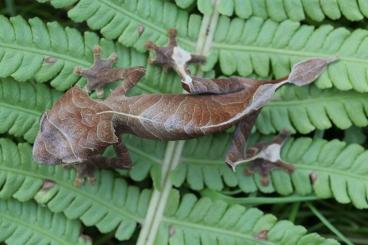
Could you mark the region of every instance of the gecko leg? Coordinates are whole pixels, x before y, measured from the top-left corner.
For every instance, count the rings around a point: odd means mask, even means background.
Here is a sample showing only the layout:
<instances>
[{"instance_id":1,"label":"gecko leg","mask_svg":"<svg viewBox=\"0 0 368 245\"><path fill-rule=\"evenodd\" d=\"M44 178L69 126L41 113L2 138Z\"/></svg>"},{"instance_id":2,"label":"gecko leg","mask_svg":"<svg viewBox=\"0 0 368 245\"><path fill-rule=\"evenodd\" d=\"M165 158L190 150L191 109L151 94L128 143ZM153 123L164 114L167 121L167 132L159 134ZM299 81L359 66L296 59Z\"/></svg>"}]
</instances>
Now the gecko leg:
<instances>
[{"instance_id":1,"label":"gecko leg","mask_svg":"<svg viewBox=\"0 0 368 245\"><path fill-rule=\"evenodd\" d=\"M117 142L119 143L113 145L115 151L117 156L114 158L108 158L101 155L95 156L88 160L78 164L75 167L77 171L77 176L75 180L75 185L80 186L84 181L86 177L90 183L94 183L96 179L94 173L97 168L107 169L120 168L118 169L125 168L130 168L132 164L128 151L126 147L122 141Z\"/></svg>"},{"instance_id":2,"label":"gecko leg","mask_svg":"<svg viewBox=\"0 0 368 245\"><path fill-rule=\"evenodd\" d=\"M147 41L145 45L148 50L155 52L155 58L149 60L149 63L162 66L166 69L170 68L176 71L182 79L187 78L190 74L188 68L188 64L201 64L205 62L205 58L204 56L192 54L178 46L176 37L177 37L176 29L168 29L168 42L167 46L163 47L158 46L151 41Z\"/></svg>"},{"instance_id":3,"label":"gecko leg","mask_svg":"<svg viewBox=\"0 0 368 245\"><path fill-rule=\"evenodd\" d=\"M144 67L122 68L113 68L113 66L116 62L118 57L116 53L112 53L107 59L101 59L101 47L97 46L93 49L94 63L91 67L87 69L83 69L77 66L74 71L76 75L82 76L87 79L87 84L85 89L88 93L94 89L97 93L97 97L102 97L104 93L103 88L108 84L118 80L124 80L132 72L136 72L138 70L144 74Z\"/></svg>"},{"instance_id":4,"label":"gecko leg","mask_svg":"<svg viewBox=\"0 0 368 245\"><path fill-rule=\"evenodd\" d=\"M259 113L259 111L255 111L249 115L246 119L242 121L237 125L233 140L228 151L225 162L235 171L236 166L243 163L248 163L249 165L245 170L245 174L249 175L259 172L262 178L260 183L265 186L269 183L268 177L271 171L275 168L282 169L290 173L294 170L293 166L281 160L280 152L283 144L289 135L288 131L283 131L269 143L259 143L246 150L246 141L250 134L252 128Z\"/></svg>"},{"instance_id":5,"label":"gecko leg","mask_svg":"<svg viewBox=\"0 0 368 245\"><path fill-rule=\"evenodd\" d=\"M249 166L245 171L246 175L252 174L256 171L258 171L262 177L261 182L262 185L267 186L269 182L268 178L271 171L276 168L282 169L291 174L294 170L294 166L286 162L281 159L281 149L285 141L289 135L289 131L283 130L269 143L260 143L253 146L247 150L247 158L239 161L242 163L251 162Z\"/></svg>"},{"instance_id":6,"label":"gecko leg","mask_svg":"<svg viewBox=\"0 0 368 245\"><path fill-rule=\"evenodd\" d=\"M230 145L226 155L225 162L235 171L236 166L237 166L240 159L244 159L246 156L246 148L247 140L250 135L253 126L258 116L260 111L255 111L251 113L245 119L239 122L236 126L236 127L233 139Z\"/></svg>"}]
</instances>

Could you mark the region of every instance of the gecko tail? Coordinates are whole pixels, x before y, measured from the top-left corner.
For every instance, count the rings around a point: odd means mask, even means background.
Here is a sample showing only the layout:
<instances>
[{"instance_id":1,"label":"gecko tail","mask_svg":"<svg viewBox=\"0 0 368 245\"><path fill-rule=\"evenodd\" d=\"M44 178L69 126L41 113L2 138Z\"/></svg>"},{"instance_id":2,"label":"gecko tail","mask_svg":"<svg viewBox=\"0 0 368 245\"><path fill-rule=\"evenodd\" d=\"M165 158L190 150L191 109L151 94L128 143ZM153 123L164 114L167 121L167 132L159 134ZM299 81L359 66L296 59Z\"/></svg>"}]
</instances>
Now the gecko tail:
<instances>
[{"instance_id":1,"label":"gecko tail","mask_svg":"<svg viewBox=\"0 0 368 245\"><path fill-rule=\"evenodd\" d=\"M336 57L315 57L317 58L313 58L305 60L304 60L296 64L292 67L292 70L288 78L288 82L298 86L302 86L307 85L311 83L318 78L325 69L329 64L334 62L339 59Z\"/></svg>"}]
</instances>

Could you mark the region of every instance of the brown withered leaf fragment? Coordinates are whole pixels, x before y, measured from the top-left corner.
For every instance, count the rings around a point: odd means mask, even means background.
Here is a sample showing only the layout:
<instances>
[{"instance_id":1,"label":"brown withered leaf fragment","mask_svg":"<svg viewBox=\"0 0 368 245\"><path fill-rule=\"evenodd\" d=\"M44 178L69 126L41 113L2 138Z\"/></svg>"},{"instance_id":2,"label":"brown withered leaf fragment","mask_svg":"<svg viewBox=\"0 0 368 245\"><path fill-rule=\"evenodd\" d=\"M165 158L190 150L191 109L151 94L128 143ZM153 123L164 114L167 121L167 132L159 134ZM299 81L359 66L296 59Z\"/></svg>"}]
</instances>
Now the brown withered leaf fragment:
<instances>
[{"instance_id":1,"label":"brown withered leaf fragment","mask_svg":"<svg viewBox=\"0 0 368 245\"><path fill-rule=\"evenodd\" d=\"M51 180L50 180L47 179L43 181L43 186L42 184L41 190L46 191L50 189L55 186L55 182Z\"/></svg>"},{"instance_id":2,"label":"brown withered leaf fragment","mask_svg":"<svg viewBox=\"0 0 368 245\"><path fill-rule=\"evenodd\" d=\"M175 225L171 224L168 226L168 229L169 237L173 237L175 235L176 231Z\"/></svg>"},{"instance_id":3,"label":"brown withered leaf fragment","mask_svg":"<svg viewBox=\"0 0 368 245\"><path fill-rule=\"evenodd\" d=\"M156 55L155 59L150 59L149 63L158 65L162 66L166 69L170 68L174 69L183 80L187 79L190 74L188 70L188 64L202 64L206 61L204 56L192 54L186 51L179 46L178 46L176 38L177 37L177 33L176 29L169 29L168 34L168 43L166 47L160 47L156 45L151 41L147 41L145 46L149 50L154 51Z\"/></svg>"},{"instance_id":4,"label":"brown withered leaf fragment","mask_svg":"<svg viewBox=\"0 0 368 245\"><path fill-rule=\"evenodd\" d=\"M52 56L47 56L49 57L45 57L43 60L44 63L49 64L53 64L57 62L57 58Z\"/></svg>"},{"instance_id":5,"label":"brown withered leaf fragment","mask_svg":"<svg viewBox=\"0 0 368 245\"><path fill-rule=\"evenodd\" d=\"M137 30L140 36L141 35L144 33L145 29L144 24L143 26L142 24L138 26Z\"/></svg>"},{"instance_id":6,"label":"brown withered leaf fragment","mask_svg":"<svg viewBox=\"0 0 368 245\"><path fill-rule=\"evenodd\" d=\"M267 239L268 231L269 230L262 230L256 235L256 239L259 240L265 240Z\"/></svg>"},{"instance_id":7,"label":"brown withered leaf fragment","mask_svg":"<svg viewBox=\"0 0 368 245\"><path fill-rule=\"evenodd\" d=\"M87 235L83 234L80 235L81 239L85 241L85 244L92 244L93 242L91 237Z\"/></svg>"},{"instance_id":8,"label":"brown withered leaf fragment","mask_svg":"<svg viewBox=\"0 0 368 245\"><path fill-rule=\"evenodd\" d=\"M317 172L316 174L313 170L311 173L310 171L309 177L312 184L313 184L317 181L318 177Z\"/></svg>"}]
</instances>

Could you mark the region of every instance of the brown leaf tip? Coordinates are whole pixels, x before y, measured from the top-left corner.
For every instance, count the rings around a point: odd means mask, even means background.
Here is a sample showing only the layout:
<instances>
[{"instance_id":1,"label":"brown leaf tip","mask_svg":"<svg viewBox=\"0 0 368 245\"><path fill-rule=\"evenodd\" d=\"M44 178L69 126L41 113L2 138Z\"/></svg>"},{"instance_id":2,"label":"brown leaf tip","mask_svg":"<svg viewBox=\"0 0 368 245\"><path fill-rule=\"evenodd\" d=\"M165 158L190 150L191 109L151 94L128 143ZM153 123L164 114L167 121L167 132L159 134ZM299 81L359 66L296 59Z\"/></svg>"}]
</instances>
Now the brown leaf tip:
<instances>
[{"instance_id":1,"label":"brown leaf tip","mask_svg":"<svg viewBox=\"0 0 368 245\"><path fill-rule=\"evenodd\" d=\"M176 231L175 225L171 224L170 224L168 228L169 237L171 237L175 235Z\"/></svg>"},{"instance_id":2,"label":"brown leaf tip","mask_svg":"<svg viewBox=\"0 0 368 245\"><path fill-rule=\"evenodd\" d=\"M139 25L137 29L137 30L139 34L140 35L144 33L145 29L144 25Z\"/></svg>"},{"instance_id":3,"label":"brown leaf tip","mask_svg":"<svg viewBox=\"0 0 368 245\"><path fill-rule=\"evenodd\" d=\"M317 181L318 177L317 172L316 174L313 170L311 173L310 171L309 177L311 181L312 185L313 184Z\"/></svg>"},{"instance_id":4,"label":"brown leaf tip","mask_svg":"<svg viewBox=\"0 0 368 245\"><path fill-rule=\"evenodd\" d=\"M83 234L81 234L80 237L80 239L84 241L84 243L88 244L92 244L92 238L90 236Z\"/></svg>"},{"instance_id":5,"label":"brown leaf tip","mask_svg":"<svg viewBox=\"0 0 368 245\"><path fill-rule=\"evenodd\" d=\"M55 182L51 180L47 179L43 181L43 186L42 184L41 190L46 191L54 187L55 186Z\"/></svg>"},{"instance_id":6,"label":"brown leaf tip","mask_svg":"<svg viewBox=\"0 0 368 245\"><path fill-rule=\"evenodd\" d=\"M267 239L268 231L269 230L262 230L256 235L256 239L259 240L265 240Z\"/></svg>"},{"instance_id":7,"label":"brown leaf tip","mask_svg":"<svg viewBox=\"0 0 368 245\"><path fill-rule=\"evenodd\" d=\"M56 57L48 56L49 57L45 57L43 60L44 63L49 64L53 64L57 62L57 58Z\"/></svg>"}]
</instances>

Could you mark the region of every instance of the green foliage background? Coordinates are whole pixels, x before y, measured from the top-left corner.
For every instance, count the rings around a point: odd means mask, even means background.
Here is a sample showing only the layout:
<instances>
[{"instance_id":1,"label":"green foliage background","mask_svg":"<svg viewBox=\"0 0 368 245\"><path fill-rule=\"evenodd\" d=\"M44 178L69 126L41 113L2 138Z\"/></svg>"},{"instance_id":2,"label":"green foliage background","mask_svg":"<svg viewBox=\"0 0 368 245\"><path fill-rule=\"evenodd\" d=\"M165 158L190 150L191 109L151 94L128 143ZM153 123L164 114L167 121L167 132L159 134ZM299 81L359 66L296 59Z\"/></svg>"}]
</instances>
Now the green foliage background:
<instances>
[{"instance_id":1,"label":"green foliage background","mask_svg":"<svg viewBox=\"0 0 368 245\"><path fill-rule=\"evenodd\" d=\"M4 0L0 5L0 240L8 244L266 244L368 244L368 156L366 137L368 106L368 33L367 29L368 1L362 0L97 0ZM117 66L128 67L144 65L148 73L131 93L181 93L180 82L175 74L147 64L148 53L143 46L147 39L162 45L166 42L166 29L177 27L180 45L186 49L208 56L208 62L202 67L192 67L197 74L208 77L237 75L260 78L279 78L285 76L296 61L317 56L339 56L339 62L331 65L315 84L303 88L286 87L279 90L274 100L265 107L257 121L251 142L269 139L284 127L295 133L283 148L282 157L297 168L291 175L277 169L272 171L268 187L260 185L260 175L246 176L241 165L234 174L222 161L233 131L182 142L165 142L144 140L128 135L124 137L134 162L133 168L125 171L98 171L96 185L85 184L80 189L73 185L75 170L41 166L32 161L31 148L38 130L38 118L62 93L75 84L84 84L84 80L72 74L75 66L88 67L92 64L92 47L101 45L104 57L115 51L119 57Z\"/></svg>"}]
</instances>

